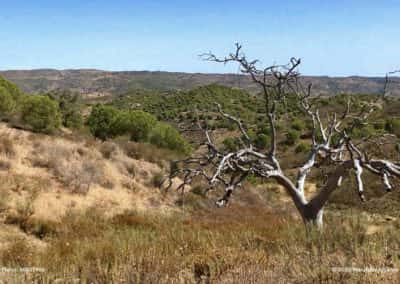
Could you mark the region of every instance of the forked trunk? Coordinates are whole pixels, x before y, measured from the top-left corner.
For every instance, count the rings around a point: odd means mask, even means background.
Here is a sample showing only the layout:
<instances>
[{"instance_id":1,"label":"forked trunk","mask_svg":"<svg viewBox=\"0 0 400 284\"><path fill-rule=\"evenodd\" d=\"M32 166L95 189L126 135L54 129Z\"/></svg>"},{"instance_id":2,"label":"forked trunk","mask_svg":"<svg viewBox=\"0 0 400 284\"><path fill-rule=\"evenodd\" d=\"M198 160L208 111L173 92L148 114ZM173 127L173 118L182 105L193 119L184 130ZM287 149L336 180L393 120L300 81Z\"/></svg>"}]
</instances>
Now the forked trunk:
<instances>
[{"instance_id":1,"label":"forked trunk","mask_svg":"<svg viewBox=\"0 0 400 284\"><path fill-rule=\"evenodd\" d=\"M302 215L303 221L307 229L313 229L322 230L323 226L323 208L314 208L308 205L306 205L302 211L299 213Z\"/></svg>"}]
</instances>

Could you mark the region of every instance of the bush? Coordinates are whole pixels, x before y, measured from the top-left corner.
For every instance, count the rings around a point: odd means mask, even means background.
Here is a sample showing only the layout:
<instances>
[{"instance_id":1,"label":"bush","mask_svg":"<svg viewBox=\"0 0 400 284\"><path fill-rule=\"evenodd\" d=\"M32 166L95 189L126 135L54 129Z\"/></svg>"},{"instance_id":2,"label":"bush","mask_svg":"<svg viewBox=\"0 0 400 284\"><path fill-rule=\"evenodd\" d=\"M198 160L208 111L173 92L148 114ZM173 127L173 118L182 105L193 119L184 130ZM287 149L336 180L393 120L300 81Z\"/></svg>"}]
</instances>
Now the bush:
<instances>
[{"instance_id":1,"label":"bush","mask_svg":"<svg viewBox=\"0 0 400 284\"><path fill-rule=\"evenodd\" d=\"M17 104L17 101L21 98L22 94L22 93L17 86L9 81L5 80L4 78L0 76L0 112L1 118L8 118L7 116L11 113L12 113L15 108Z\"/></svg>"},{"instance_id":2,"label":"bush","mask_svg":"<svg viewBox=\"0 0 400 284\"><path fill-rule=\"evenodd\" d=\"M185 140L175 128L170 125L165 123L160 122L155 126L150 135L150 143L160 147L169 149L183 152L184 153L188 153L191 149Z\"/></svg>"},{"instance_id":3,"label":"bush","mask_svg":"<svg viewBox=\"0 0 400 284\"><path fill-rule=\"evenodd\" d=\"M0 115L4 117L6 115L13 111L15 107L15 101L13 97L8 91L8 90L3 87L0 86Z\"/></svg>"},{"instance_id":4,"label":"bush","mask_svg":"<svg viewBox=\"0 0 400 284\"><path fill-rule=\"evenodd\" d=\"M79 94L73 93L69 91L64 91L60 92L51 92L46 95L55 100L59 103L59 106L62 117L62 123L65 127L78 129L83 126L82 107Z\"/></svg>"},{"instance_id":5,"label":"bush","mask_svg":"<svg viewBox=\"0 0 400 284\"><path fill-rule=\"evenodd\" d=\"M66 127L71 128L78 129L82 128L84 120L80 112L76 111L71 111L64 116L63 121L63 125Z\"/></svg>"},{"instance_id":6,"label":"bush","mask_svg":"<svg viewBox=\"0 0 400 284\"><path fill-rule=\"evenodd\" d=\"M237 127L236 124L232 123L228 123L227 125L227 129L230 131L232 131L236 130Z\"/></svg>"},{"instance_id":7,"label":"bush","mask_svg":"<svg viewBox=\"0 0 400 284\"><path fill-rule=\"evenodd\" d=\"M18 87L18 86L5 79L1 76L0 77L0 87L2 87L7 90L7 91L12 97L16 102L22 95L22 93Z\"/></svg>"},{"instance_id":8,"label":"bush","mask_svg":"<svg viewBox=\"0 0 400 284\"><path fill-rule=\"evenodd\" d=\"M103 140L117 136L129 134L132 140L137 142L140 141L148 141L150 133L156 124L158 120L152 115L143 111L121 111L111 106L98 105L93 108L87 122L91 132L94 136Z\"/></svg>"},{"instance_id":9,"label":"bush","mask_svg":"<svg viewBox=\"0 0 400 284\"><path fill-rule=\"evenodd\" d=\"M299 140L300 134L298 131L294 130L289 130L286 134L286 139L285 143L288 145L294 145Z\"/></svg>"},{"instance_id":10,"label":"bush","mask_svg":"<svg viewBox=\"0 0 400 284\"><path fill-rule=\"evenodd\" d=\"M361 125L353 128L351 132L353 138L362 138L376 135L379 133L377 129L376 129L370 125ZM400 133L400 127L399 129L399 135Z\"/></svg>"},{"instance_id":11,"label":"bush","mask_svg":"<svg viewBox=\"0 0 400 284\"><path fill-rule=\"evenodd\" d=\"M89 117L88 118L87 123L89 127L91 133L96 137L104 141L108 138L115 136L117 130L114 129L115 125L115 121L120 112L116 108L109 106L101 105L97 105L93 107L93 108Z\"/></svg>"},{"instance_id":12,"label":"bush","mask_svg":"<svg viewBox=\"0 0 400 284\"><path fill-rule=\"evenodd\" d=\"M151 131L157 123L157 119L152 115L143 111L130 111L128 112L120 112L117 116L114 122L113 127L116 135L121 135L128 134L131 136L131 140L138 142L141 141L147 141L149 137Z\"/></svg>"},{"instance_id":13,"label":"bush","mask_svg":"<svg viewBox=\"0 0 400 284\"><path fill-rule=\"evenodd\" d=\"M225 138L222 143L223 143L225 150L232 152L237 151L238 148L237 139L236 139L232 137L227 137L229 138Z\"/></svg>"},{"instance_id":14,"label":"bush","mask_svg":"<svg viewBox=\"0 0 400 284\"><path fill-rule=\"evenodd\" d=\"M269 135L271 131L269 125L268 126L268 122L264 121L261 121L257 126L257 133L262 134Z\"/></svg>"},{"instance_id":15,"label":"bush","mask_svg":"<svg viewBox=\"0 0 400 284\"><path fill-rule=\"evenodd\" d=\"M22 101L21 112L21 116L22 122L29 126L34 131L46 133L51 133L58 129L61 125L61 117L58 104L53 100L46 96L25 96Z\"/></svg>"},{"instance_id":16,"label":"bush","mask_svg":"<svg viewBox=\"0 0 400 284\"><path fill-rule=\"evenodd\" d=\"M174 127L165 123L157 122L157 119L152 115L143 111L120 111L112 106L98 105L93 108L87 122L91 132L94 136L103 140L117 136L128 134L131 136L131 140L138 142L148 142L159 147L181 152L184 153L188 153L190 148L186 141Z\"/></svg>"},{"instance_id":17,"label":"bush","mask_svg":"<svg viewBox=\"0 0 400 284\"><path fill-rule=\"evenodd\" d=\"M375 121L373 125L374 129L379 130L384 130L385 128L385 121L383 120L378 120L376 121Z\"/></svg>"},{"instance_id":18,"label":"bush","mask_svg":"<svg viewBox=\"0 0 400 284\"><path fill-rule=\"evenodd\" d=\"M310 148L308 144L304 143L300 143L296 146L295 150L295 153L302 153L308 151Z\"/></svg>"},{"instance_id":19,"label":"bush","mask_svg":"<svg viewBox=\"0 0 400 284\"><path fill-rule=\"evenodd\" d=\"M269 142L269 136L265 134L261 133L256 136L255 141L254 141L257 148L261 149L265 149L267 146Z\"/></svg>"},{"instance_id":20,"label":"bush","mask_svg":"<svg viewBox=\"0 0 400 284\"><path fill-rule=\"evenodd\" d=\"M387 131L391 133L397 135L395 136L400 137L400 119L398 118L393 118L395 119L391 119L386 122L386 126L385 127Z\"/></svg>"},{"instance_id":21,"label":"bush","mask_svg":"<svg viewBox=\"0 0 400 284\"><path fill-rule=\"evenodd\" d=\"M305 123L299 119L297 119L297 118L293 120L291 127L293 130L302 131L305 127Z\"/></svg>"},{"instance_id":22,"label":"bush","mask_svg":"<svg viewBox=\"0 0 400 284\"><path fill-rule=\"evenodd\" d=\"M126 134L129 130L131 122L129 116L128 112L116 110L115 108L116 112L110 115L109 121L110 120L108 128L110 129L109 133L107 134L105 138L109 138L113 136L120 136ZM109 112L105 112L101 114L104 116Z\"/></svg>"}]
</instances>

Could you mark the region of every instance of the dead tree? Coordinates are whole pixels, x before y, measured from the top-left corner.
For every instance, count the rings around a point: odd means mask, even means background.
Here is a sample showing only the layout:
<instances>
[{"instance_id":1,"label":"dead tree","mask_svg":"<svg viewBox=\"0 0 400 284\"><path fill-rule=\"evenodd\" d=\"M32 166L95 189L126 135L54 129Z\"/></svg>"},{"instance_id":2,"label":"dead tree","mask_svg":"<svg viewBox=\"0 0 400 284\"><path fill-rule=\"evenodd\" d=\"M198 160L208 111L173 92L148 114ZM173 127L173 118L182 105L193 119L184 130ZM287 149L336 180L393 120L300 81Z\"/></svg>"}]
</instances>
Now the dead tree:
<instances>
[{"instance_id":1,"label":"dead tree","mask_svg":"<svg viewBox=\"0 0 400 284\"><path fill-rule=\"evenodd\" d=\"M251 61L243 54L241 45L237 44L235 52L224 58L219 58L211 53L202 55L204 59L225 64L231 62L238 63L242 73L249 76L252 81L260 87L265 105L265 112L268 122L271 135L270 145L268 151L260 151L252 142L246 129L241 120L227 113L217 104L217 109L220 115L237 125L241 133L241 148L236 151L230 152L218 148L214 142L210 131L199 122L199 127L203 130L206 138L204 145L207 150L204 154L193 156L185 160L178 161L171 172L169 187L172 183L171 179L180 175L183 181L177 188L182 190L196 178L202 178L206 180L208 185L207 191L220 186L224 187L224 195L215 203L219 206L225 206L233 193L250 174L261 178L274 180L286 190L305 223L321 227L323 223L323 209L332 193L341 185L343 180L350 175L354 175L357 184L356 188L361 201L365 200L364 193L363 172L367 171L381 178L385 191L391 191L393 187L391 180L400 177L400 163L383 159L373 159L361 146L363 141L354 142L350 134L357 123L368 123L368 118L374 109L372 104L365 104L358 113L352 114L352 104L348 102L346 110L339 114L333 113L327 115L328 119L322 120L318 110L313 104L312 88L311 83L303 87L298 70L300 59L292 58L287 65L275 65L260 69L256 67L258 60ZM294 95L300 108L312 123L310 150L304 163L296 168L297 174L296 178L291 178L281 167L277 150L277 137L276 122L277 106L283 103L289 94ZM309 200L305 197L304 189L306 181L312 169L318 169L317 165L328 163L333 170L328 176L325 183L314 197ZM383 94L384 95L389 81L387 76ZM333 143L333 136L337 137Z\"/></svg>"}]
</instances>

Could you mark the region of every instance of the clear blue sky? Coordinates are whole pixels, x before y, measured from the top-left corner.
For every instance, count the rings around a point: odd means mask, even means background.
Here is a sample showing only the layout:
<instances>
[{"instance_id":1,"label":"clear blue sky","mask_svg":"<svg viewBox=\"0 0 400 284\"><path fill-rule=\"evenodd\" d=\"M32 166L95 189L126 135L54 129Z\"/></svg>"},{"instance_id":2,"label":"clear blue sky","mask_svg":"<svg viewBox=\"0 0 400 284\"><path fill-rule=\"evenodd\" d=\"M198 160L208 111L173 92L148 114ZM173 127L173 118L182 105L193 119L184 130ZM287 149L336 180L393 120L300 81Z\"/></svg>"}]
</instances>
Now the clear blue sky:
<instances>
[{"instance_id":1,"label":"clear blue sky","mask_svg":"<svg viewBox=\"0 0 400 284\"><path fill-rule=\"evenodd\" d=\"M234 42L242 43L249 57L259 58L265 64L286 62L288 58L295 56L303 59L302 73L312 75L380 75L400 67L400 1L379 0L363 1L348 0L316 1L294 0L290 1L244 0L186 0L156 1L114 0L100 1L80 0L58 1L54 0L12 1L0 0L0 69L73 68L91 68L111 70L151 70L197 72L237 72L237 68L204 62L198 59L198 54L210 51L222 56L232 50Z\"/></svg>"}]
</instances>

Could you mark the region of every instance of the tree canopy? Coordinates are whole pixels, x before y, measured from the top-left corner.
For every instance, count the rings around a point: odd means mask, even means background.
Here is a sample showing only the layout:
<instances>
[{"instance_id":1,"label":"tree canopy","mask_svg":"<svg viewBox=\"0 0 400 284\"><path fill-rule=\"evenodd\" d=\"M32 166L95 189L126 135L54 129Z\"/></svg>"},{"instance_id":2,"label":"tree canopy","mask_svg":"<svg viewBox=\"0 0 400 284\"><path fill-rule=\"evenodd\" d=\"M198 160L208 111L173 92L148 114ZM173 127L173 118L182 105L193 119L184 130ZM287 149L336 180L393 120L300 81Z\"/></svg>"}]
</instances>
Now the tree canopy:
<instances>
[{"instance_id":1,"label":"tree canopy","mask_svg":"<svg viewBox=\"0 0 400 284\"><path fill-rule=\"evenodd\" d=\"M47 133L51 133L58 129L61 125L61 117L59 109L58 103L47 96L36 95L32 96L27 96L23 97L21 104L21 118L22 122L31 127L35 131Z\"/></svg>"}]
</instances>

